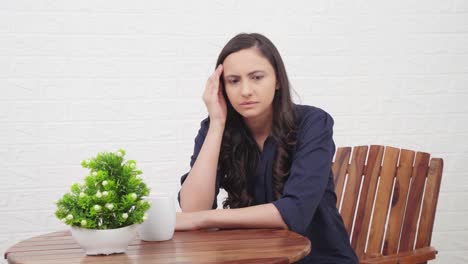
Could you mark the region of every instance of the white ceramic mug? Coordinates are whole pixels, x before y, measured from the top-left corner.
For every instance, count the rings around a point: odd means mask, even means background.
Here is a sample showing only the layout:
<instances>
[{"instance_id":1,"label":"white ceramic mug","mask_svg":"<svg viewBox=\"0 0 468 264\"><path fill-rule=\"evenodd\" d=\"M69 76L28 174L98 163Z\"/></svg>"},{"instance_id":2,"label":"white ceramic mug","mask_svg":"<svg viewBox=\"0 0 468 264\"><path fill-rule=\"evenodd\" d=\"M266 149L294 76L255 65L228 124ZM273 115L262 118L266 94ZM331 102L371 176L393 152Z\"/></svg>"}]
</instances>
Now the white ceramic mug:
<instances>
[{"instance_id":1,"label":"white ceramic mug","mask_svg":"<svg viewBox=\"0 0 468 264\"><path fill-rule=\"evenodd\" d=\"M139 226L138 231L140 239L146 241L161 241L168 240L172 239L175 230L176 216L176 210L173 195L169 194L155 194L145 198L144 199L150 202L151 208L147 212L147 219Z\"/></svg>"}]
</instances>

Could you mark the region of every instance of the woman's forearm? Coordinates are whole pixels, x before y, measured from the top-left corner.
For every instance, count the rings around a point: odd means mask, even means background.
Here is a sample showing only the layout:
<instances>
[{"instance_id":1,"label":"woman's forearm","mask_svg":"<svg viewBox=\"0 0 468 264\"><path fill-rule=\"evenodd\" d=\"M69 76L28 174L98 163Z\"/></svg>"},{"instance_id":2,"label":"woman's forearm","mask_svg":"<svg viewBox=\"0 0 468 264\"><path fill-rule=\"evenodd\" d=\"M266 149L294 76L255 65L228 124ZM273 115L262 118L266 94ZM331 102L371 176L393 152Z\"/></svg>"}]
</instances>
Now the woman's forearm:
<instances>
[{"instance_id":1,"label":"woman's forearm","mask_svg":"<svg viewBox=\"0 0 468 264\"><path fill-rule=\"evenodd\" d=\"M259 205L236 209L214 210L203 211L193 213L199 215L193 216L198 224L198 229L211 228L275 228L288 229L288 227L283 220L278 210L273 204L272 203Z\"/></svg>"},{"instance_id":2,"label":"woman's forearm","mask_svg":"<svg viewBox=\"0 0 468 264\"><path fill-rule=\"evenodd\" d=\"M224 124L213 123L211 123L204 141L197 158L181 188L180 193L180 203L182 211L189 212L204 210L208 210L212 208L214 197L215 199L215 187L218 161L224 128Z\"/></svg>"}]
</instances>

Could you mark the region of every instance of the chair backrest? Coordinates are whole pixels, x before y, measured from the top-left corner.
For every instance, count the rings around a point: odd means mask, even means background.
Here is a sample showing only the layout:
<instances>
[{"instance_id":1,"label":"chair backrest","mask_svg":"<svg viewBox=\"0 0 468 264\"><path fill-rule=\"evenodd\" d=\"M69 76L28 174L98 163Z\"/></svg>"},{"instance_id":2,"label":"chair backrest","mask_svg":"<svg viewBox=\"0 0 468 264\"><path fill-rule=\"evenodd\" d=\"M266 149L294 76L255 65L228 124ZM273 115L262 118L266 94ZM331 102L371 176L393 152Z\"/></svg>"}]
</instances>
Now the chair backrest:
<instances>
[{"instance_id":1,"label":"chair backrest","mask_svg":"<svg viewBox=\"0 0 468 264\"><path fill-rule=\"evenodd\" d=\"M371 145L372 146L341 147L337 149L332 168L334 175L337 198L337 204L351 239L351 243L359 258L363 259L373 256L394 254L424 247L430 245L444 161L440 158L430 158L430 154L387 146Z\"/></svg>"}]
</instances>

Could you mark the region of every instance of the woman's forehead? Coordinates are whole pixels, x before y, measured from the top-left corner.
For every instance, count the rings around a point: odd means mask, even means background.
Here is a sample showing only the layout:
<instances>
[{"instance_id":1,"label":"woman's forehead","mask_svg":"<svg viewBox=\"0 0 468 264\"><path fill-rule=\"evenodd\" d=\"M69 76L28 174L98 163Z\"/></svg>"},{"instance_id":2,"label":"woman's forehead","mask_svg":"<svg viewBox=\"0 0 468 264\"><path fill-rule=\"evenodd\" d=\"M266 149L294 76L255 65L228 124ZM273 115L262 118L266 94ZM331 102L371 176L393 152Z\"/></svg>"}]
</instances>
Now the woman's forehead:
<instances>
[{"instance_id":1,"label":"woman's forehead","mask_svg":"<svg viewBox=\"0 0 468 264\"><path fill-rule=\"evenodd\" d=\"M273 69L271 65L267 59L263 56L260 53L257 48L250 48L248 49L244 49L237 52L231 54L227 56L223 63L224 75L241 75L250 73L254 71L272 71Z\"/></svg>"}]
</instances>

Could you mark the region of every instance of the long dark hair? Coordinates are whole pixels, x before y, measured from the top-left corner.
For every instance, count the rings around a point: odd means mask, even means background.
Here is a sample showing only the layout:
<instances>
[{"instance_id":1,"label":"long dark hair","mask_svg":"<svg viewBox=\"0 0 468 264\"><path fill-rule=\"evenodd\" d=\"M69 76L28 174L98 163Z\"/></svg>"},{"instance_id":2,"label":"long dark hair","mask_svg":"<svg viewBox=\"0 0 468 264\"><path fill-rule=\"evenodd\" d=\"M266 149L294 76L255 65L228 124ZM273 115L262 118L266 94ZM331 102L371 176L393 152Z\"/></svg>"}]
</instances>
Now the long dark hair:
<instances>
[{"instance_id":1,"label":"long dark hair","mask_svg":"<svg viewBox=\"0 0 468 264\"><path fill-rule=\"evenodd\" d=\"M230 39L218 56L216 66L223 63L226 57L232 53L254 47L268 60L274 69L279 88L275 93L273 101L273 120L271 134L277 145L277 149L273 165L273 182L274 196L278 199L282 194L284 183L289 175L292 151L296 144L296 131L294 106L290 94L290 86L284 64L278 51L272 42L263 35L256 33L247 34L241 33ZM218 168L222 174L220 185L227 191L228 196L223 203L223 208L239 208L254 205L254 190L256 169L259 158L259 152L255 140L249 140L251 134L242 117L232 106L226 94L223 77L220 81L223 88L223 93L227 106L227 117L218 164Z\"/></svg>"}]
</instances>

